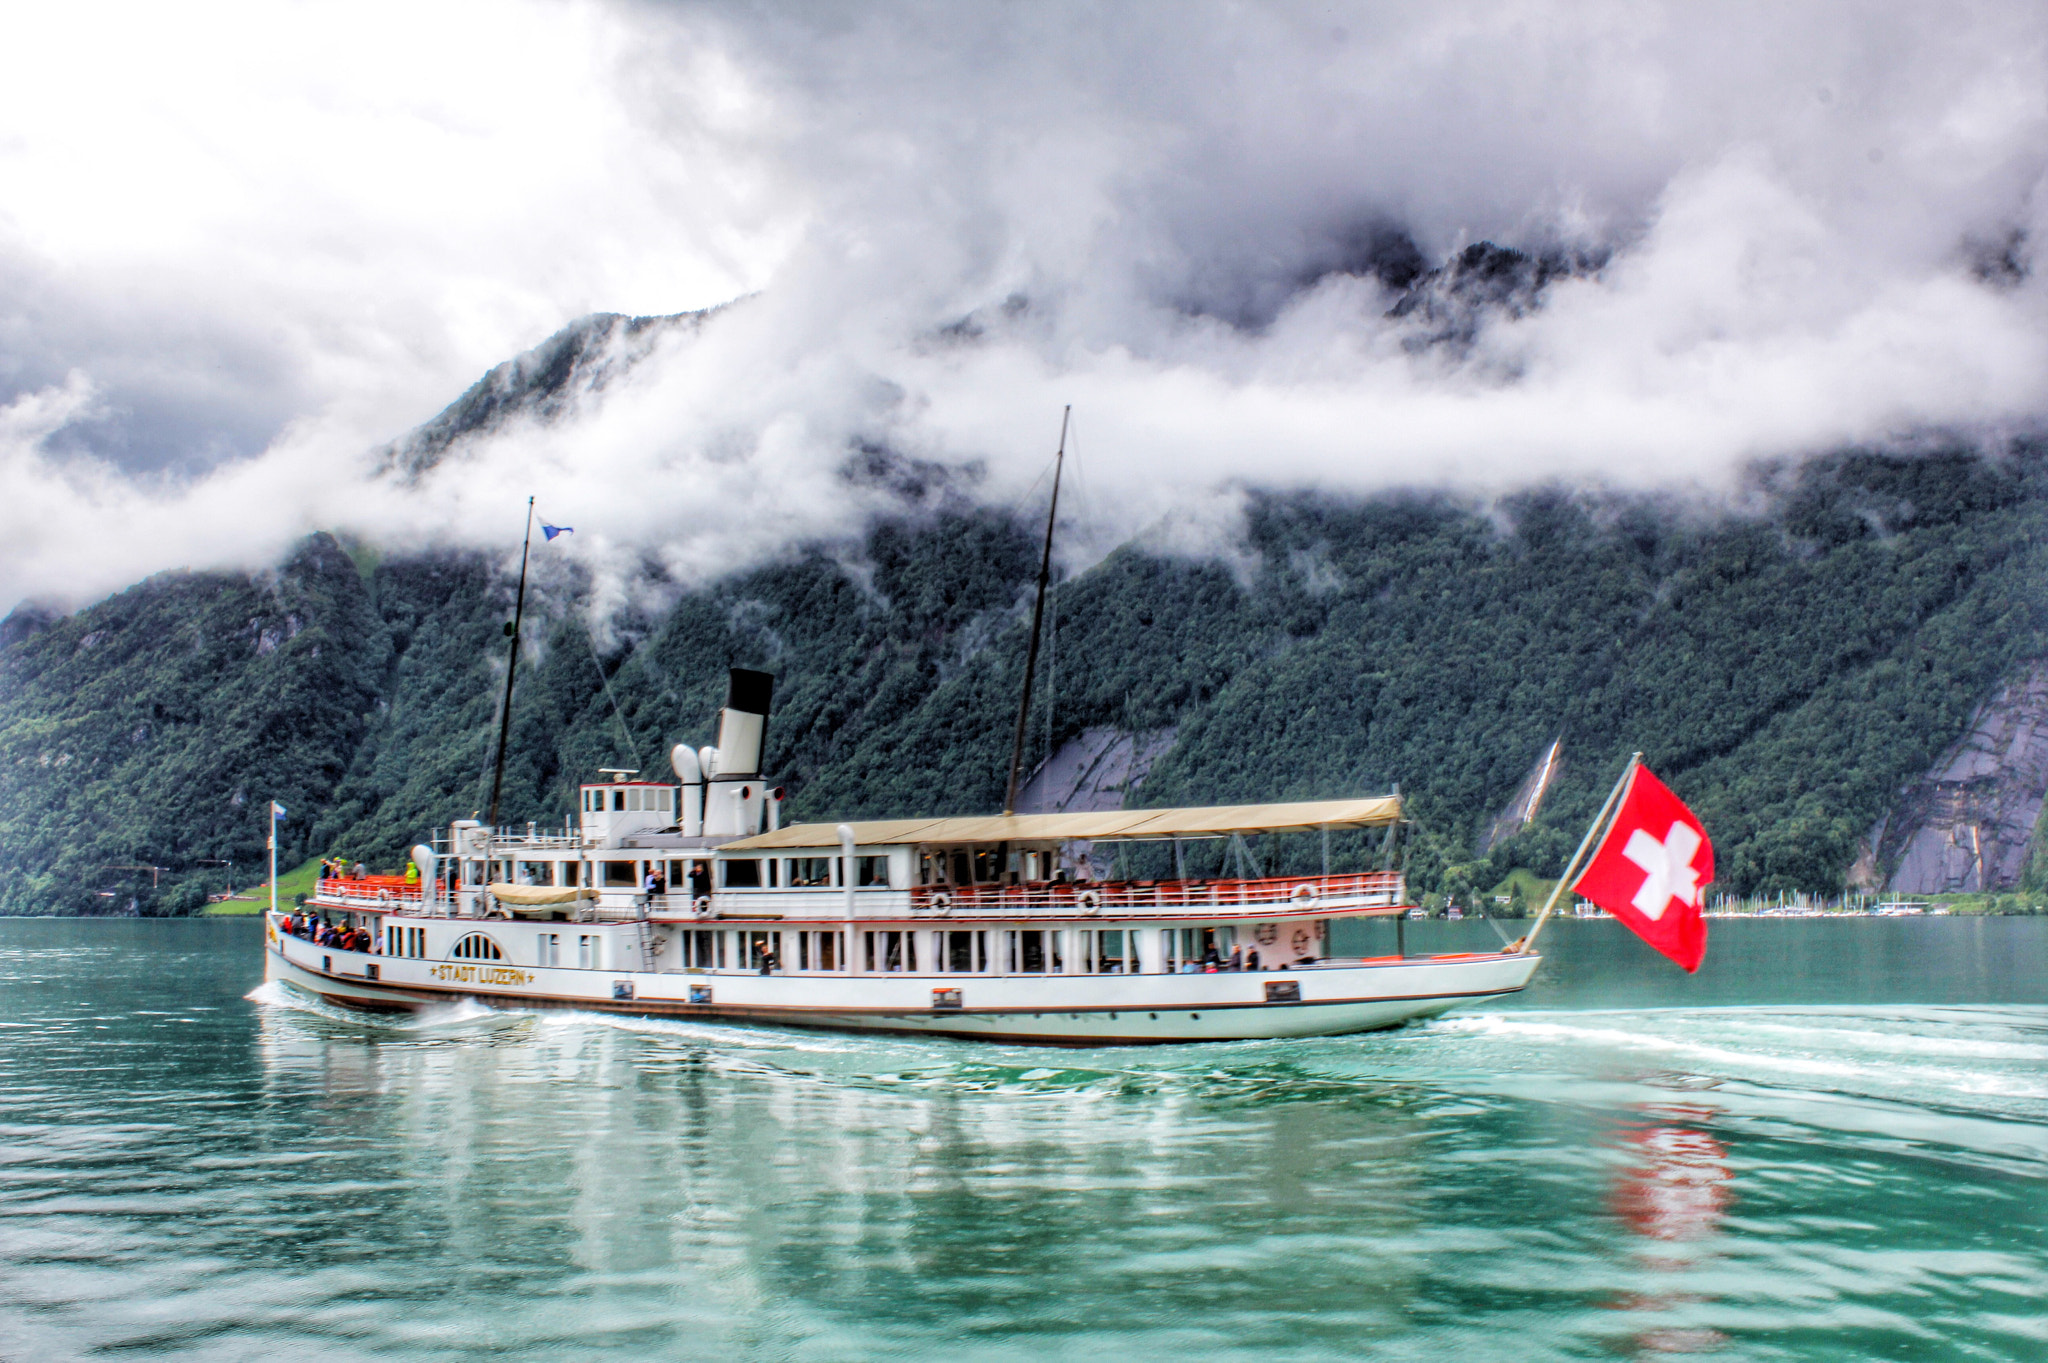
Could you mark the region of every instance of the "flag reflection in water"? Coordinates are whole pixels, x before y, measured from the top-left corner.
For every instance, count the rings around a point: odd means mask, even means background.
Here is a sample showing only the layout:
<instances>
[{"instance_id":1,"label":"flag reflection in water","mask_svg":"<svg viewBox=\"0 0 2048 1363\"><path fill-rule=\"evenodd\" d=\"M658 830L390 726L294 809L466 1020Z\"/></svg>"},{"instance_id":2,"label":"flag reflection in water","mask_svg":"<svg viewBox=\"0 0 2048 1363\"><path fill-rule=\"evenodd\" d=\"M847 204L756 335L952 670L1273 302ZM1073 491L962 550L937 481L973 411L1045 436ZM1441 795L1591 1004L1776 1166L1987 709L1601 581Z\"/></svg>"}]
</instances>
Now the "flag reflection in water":
<instances>
[{"instance_id":1,"label":"flag reflection in water","mask_svg":"<svg viewBox=\"0 0 2048 1363\"><path fill-rule=\"evenodd\" d=\"M1731 1174L1724 1145L1711 1134L1676 1121L1709 1119L1713 1114L1705 1109L1665 1108L1644 1115L1672 1120L1627 1131L1620 1137L1629 1158L1622 1166L1611 1191L1611 1210L1624 1225L1652 1244L1640 1246L1639 1261L1645 1269L1674 1275L1702 1268L1713 1256L1697 1247L1719 1234L1730 1199ZM1637 1355L1704 1352L1725 1348L1728 1337L1703 1323L1675 1322L1635 1334L1632 1341ZM1669 1289L1627 1294L1613 1303L1614 1309L1630 1311L1674 1311L1694 1316L1710 1298L1684 1290L1674 1278Z\"/></svg>"}]
</instances>

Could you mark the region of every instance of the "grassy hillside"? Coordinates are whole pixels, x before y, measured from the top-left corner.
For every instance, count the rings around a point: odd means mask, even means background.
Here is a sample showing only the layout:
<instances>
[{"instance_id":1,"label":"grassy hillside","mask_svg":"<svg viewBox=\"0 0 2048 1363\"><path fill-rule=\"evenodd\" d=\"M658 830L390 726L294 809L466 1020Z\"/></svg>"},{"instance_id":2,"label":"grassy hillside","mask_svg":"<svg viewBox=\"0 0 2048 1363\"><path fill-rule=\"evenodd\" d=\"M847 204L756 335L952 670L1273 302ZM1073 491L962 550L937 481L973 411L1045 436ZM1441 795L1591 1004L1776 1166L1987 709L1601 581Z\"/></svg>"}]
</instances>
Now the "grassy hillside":
<instances>
[{"instance_id":1,"label":"grassy hillside","mask_svg":"<svg viewBox=\"0 0 2048 1363\"><path fill-rule=\"evenodd\" d=\"M1554 874L1621 762L1634 747L1701 811L1716 838L1723 888L1835 890L1888 801L1960 733L1974 704L2019 662L2048 653L2048 473L2037 449L2006 458L1844 456L1773 474L1747 518L1711 518L1654 502L1533 492L1485 512L1434 498L1261 499L1247 527L1254 571L1127 548L1059 588L1031 754L1093 726L1178 730L1138 796L1145 804L1329 796L1400 786L1425 830L1412 867L1420 887L1497 885L1515 865ZM90 910L108 883L154 911L188 910L200 857L257 864L264 797L292 807L285 853L393 861L428 828L484 806L511 585L474 556L350 558L320 536L272 579L156 578L0 652L0 910ZM997 808L1019 681L1033 529L975 511L880 524L858 545L811 551L588 631L574 572L543 561L532 594L502 818L559 822L600 762L665 773L670 744L708 742L728 665L761 667L778 675L767 761L806 818ZM1537 825L1479 859L1476 839L1543 747L1565 734L1565 770ZM101 869L119 863L172 867L154 897L137 873Z\"/></svg>"}]
</instances>

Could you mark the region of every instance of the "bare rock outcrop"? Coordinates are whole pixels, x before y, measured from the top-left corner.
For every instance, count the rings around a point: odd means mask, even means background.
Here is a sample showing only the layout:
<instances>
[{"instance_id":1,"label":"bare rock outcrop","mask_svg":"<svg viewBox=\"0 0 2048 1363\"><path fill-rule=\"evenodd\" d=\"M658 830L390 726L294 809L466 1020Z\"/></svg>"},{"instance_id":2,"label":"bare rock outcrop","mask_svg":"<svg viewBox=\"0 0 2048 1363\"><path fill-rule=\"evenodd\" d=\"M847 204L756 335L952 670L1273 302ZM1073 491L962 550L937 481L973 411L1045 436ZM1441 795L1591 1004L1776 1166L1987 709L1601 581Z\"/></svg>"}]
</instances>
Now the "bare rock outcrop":
<instances>
[{"instance_id":1,"label":"bare rock outcrop","mask_svg":"<svg viewBox=\"0 0 2048 1363\"><path fill-rule=\"evenodd\" d=\"M1890 866L1887 889L1906 894L1997 891L2015 887L2026 869L2030 846L2048 788L2048 660L2036 661L1999 688L1976 712L1967 731L1920 781L1905 790L1898 805L1872 832L1873 862L1858 867L1866 872Z\"/></svg>"}]
</instances>

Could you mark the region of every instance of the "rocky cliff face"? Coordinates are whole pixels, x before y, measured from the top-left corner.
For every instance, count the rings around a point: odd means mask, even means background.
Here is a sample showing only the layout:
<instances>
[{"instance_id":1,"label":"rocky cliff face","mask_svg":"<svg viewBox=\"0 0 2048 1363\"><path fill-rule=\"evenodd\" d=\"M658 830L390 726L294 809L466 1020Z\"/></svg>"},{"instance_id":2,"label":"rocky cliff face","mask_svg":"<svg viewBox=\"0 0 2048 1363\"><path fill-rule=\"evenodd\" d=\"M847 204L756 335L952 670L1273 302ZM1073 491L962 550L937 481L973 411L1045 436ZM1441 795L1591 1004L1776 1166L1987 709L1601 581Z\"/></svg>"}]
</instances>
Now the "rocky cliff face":
<instances>
[{"instance_id":1,"label":"rocky cliff face","mask_svg":"<svg viewBox=\"0 0 2048 1363\"><path fill-rule=\"evenodd\" d=\"M1964 735L1947 750L1928 773L1904 792L1896 808L1873 830L1870 840L1876 862L1861 868L1866 881L1878 879L1878 868L1892 868L1882 883L1893 892L1912 894L2006 890L2017 886L2025 874L2048 786L2048 660L2035 660L1997 688L1975 712Z\"/></svg>"}]
</instances>

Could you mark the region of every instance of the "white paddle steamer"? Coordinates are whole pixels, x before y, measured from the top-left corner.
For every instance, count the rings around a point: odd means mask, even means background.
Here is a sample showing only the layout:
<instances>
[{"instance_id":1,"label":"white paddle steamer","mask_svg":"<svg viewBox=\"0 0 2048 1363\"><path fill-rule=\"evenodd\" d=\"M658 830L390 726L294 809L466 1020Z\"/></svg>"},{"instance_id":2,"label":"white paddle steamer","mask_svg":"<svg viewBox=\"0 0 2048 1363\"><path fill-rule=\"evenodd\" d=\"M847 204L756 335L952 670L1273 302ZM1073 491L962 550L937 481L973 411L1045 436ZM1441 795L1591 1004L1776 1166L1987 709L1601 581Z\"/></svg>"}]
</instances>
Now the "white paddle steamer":
<instances>
[{"instance_id":1,"label":"white paddle steamer","mask_svg":"<svg viewBox=\"0 0 2048 1363\"><path fill-rule=\"evenodd\" d=\"M1408 907L1399 861L1404 825L1398 796L1286 804L780 825L781 790L765 787L758 770L770 687L765 675L735 670L716 748L674 750L677 781L657 784L616 769L582 788L578 821L555 832L458 822L412 854L422 877L323 878L307 907L369 934L373 951L338 950L289 933L285 914L268 923L268 974L341 1005L406 1010L465 998L515 1008L551 1007L1024 1041L1083 1044L1314 1036L1384 1028L1524 987L1541 959L1530 953L1332 956L1332 923L1382 917L1391 948ZM1186 863L1236 859L1250 873L1251 836L1363 831L1373 867L1302 875L1190 876ZM1144 879L1089 879L1089 864L1131 844L1156 844L1177 873Z\"/></svg>"}]
</instances>

